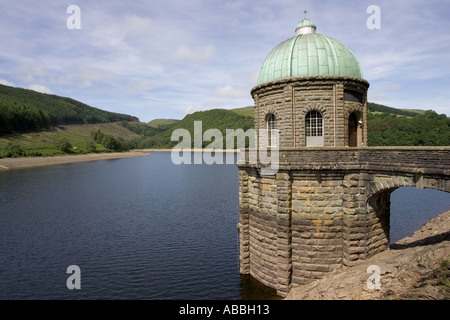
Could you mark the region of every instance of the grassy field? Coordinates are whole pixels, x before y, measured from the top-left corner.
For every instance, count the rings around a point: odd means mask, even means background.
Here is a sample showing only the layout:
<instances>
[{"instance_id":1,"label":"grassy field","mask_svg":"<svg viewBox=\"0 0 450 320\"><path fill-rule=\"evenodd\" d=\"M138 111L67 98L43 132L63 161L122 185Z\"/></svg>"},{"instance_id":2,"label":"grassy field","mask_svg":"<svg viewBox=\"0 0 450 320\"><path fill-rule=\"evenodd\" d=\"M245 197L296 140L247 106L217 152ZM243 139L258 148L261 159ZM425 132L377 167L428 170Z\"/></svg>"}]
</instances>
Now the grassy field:
<instances>
[{"instance_id":1,"label":"grassy field","mask_svg":"<svg viewBox=\"0 0 450 320\"><path fill-rule=\"evenodd\" d=\"M245 107L233 109L230 110L240 115L247 117L254 117L254 107L252 106L247 106L249 107Z\"/></svg>"},{"instance_id":2,"label":"grassy field","mask_svg":"<svg viewBox=\"0 0 450 320\"><path fill-rule=\"evenodd\" d=\"M42 130L31 132L10 134L0 136L0 157L49 156L68 154L80 154L119 151L126 151L130 149L170 149L179 141L172 141L171 136L173 131L180 128L186 129L193 135L195 121L201 121L203 131L212 128L219 129L223 135L226 129L241 128L245 131L254 126L254 108L250 106L236 109L216 109L188 114L183 120L161 119L152 120L149 124L137 122L106 123L92 124L60 125L48 130ZM450 141L450 120L444 115L439 115L430 110L423 113L419 110L399 110L381 105L371 104L368 114L368 133L369 145L374 146L397 145L449 145ZM210 142L204 141L204 147Z\"/></svg>"},{"instance_id":3,"label":"grassy field","mask_svg":"<svg viewBox=\"0 0 450 320\"><path fill-rule=\"evenodd\" d=\"M401 109L401 110L409 112L416 113L420 115L424 115L426 111L427 110L415 109Z\"/></svg>"},{"instance_id":4,"label":"grassy field","mask_svg":"<svg viewBox=\"0 0 450 320\"><path fill-rule=\"evenodd\" d=\"M139 138L138 134L132 132L116 123L104 123L100 124L66 125L59 126L50 130L30 133L12 134L0 137L0 156L5 156L5 152L10 149L19 147L24 156L50 156L68 154L60 150L59 146L61 142L68 141L71 146L70 154L83 154L92 152L93 146L96 152L107 152L108 150L100 144L92 141L91 133L100 130L102 133L116 137L121 137L125 139L130 139Z\"/></svg>"},{"instance_id":5,"label":"grassy field","mask_svg":"<svg viewBox=\"0 0 450 320\"><path fill-rule=\"evenodd\" d=\"M162 125L171 125L176 123L181 120L171 119L155 119L147 123L148 125L152 127L157 128Z\"/></svg>"}]
</instances>

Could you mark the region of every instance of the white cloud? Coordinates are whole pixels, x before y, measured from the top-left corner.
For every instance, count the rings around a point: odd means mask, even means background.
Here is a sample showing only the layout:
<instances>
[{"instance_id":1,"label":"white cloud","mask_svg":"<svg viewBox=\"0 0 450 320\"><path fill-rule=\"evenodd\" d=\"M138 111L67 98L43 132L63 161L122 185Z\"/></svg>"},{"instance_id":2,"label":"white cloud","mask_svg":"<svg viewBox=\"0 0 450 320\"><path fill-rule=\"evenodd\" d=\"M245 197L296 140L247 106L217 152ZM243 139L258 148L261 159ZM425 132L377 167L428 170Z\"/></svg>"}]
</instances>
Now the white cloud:
<instances>
[{"instance_id":1,"label":"white cloud","mask_svg":"<svg viewBox=\"0 0 450 320\"><path fill-rule=\"evenodd\" d=\"M249 91L244 89L239 88L235 88L229 85L225 85L227 86L216 87L214 90L214 95L219 97L234 98L240 98L245 97L249 95Z\"/></svg>"},{"instance_id":2,"label":"white cloud","mask_svg":"<svg viewBox=\"0 0 450 320\"><path fill-rule=\"evenodd\" d=\"M37 84L32 84L28 86L28 90L29 89L42 93L50 94L54 94L52 90L47 87L43 85Z\"/></svg>"},{"instance_id":3,"label":"white cloud","mask_svg":"<svg viewBox=\"0 0 450 320\"><path fill-rule=\"evenodd\" d=\"M296 0L222 1L191 0L147 1L139 0L128 2L113 0L106 2L80 0L76 3L81 9L81 30L67 30L67 5L48 0L38 2L3 0L0 15L0 77L13 84L23 87L39 84L59 95L70 96L99 107L127 113L129 106L136 107L137 116L145 121L155 118L177 118L189 112L220 106L228 108L253 104L249 91L255 85L259 69L265 57L273 47L294 35L295 26L304 17L303 8L308 7L308 17L317 24L317 32L333 37L347 45L358 57L365 77L370 83L370 97L393 103L409 97L417 105L449 108L443 101L450 101L450 61L448 53L450 49L449 19L446 15L448 3L436 0L392 1L380 0L376 3L381 9L381 30L368 30L366 26L367 15L366 10L372 2L327 0L319 2L308 0L301 5ZM399 89L392 90L392 84L399 84Z\"/></svg>"},{"instance_id":4,"label":"white cloud","mask_svg":"<svg viewBox=\"0 0 450 320\"><path fill-rule=\"evenodd\" d=\"M179 61L194 62L207 62L213 57L217 50L213 44L208 44L204 46L190 46L183 44L176 49L173 55L174 59Z\"/></svg>"},{"instance_id":5,"label":"white cloud","mask_svg":"<svg viewBox=\"0 0 450 320\"><path fill-rule=\"evenodd\" d=\"M253 72L246 77L246 82L252 86L256 85L259 74L259 69Z\"/></svg>"},{"instance_id":6,"label":"white cloud","mask_svg":"<svg viewBox=\"0 0 450 320\"><path fill-rule=\"evenodd\" d=\"M135 85L133 86L135 90L133 91L137 93L148 91L151 90L155 88L155 85L150 81L146 79L141 79L143 80L135 80Z\"/></svg>"},{"instance_id":7,"label":"white cloud","mask_svg":"<svg viewBox=\"0 0 450 320\"><path fill-rule=\"evenodd\" d=\"M193 113L198 111L202 111L205 109L200 107L195 106L191 106L193 105L189 106L181 110L180 112L185 115Z\"/></svg>"},{"instance_id":8,"label":"white cloud","mask_svg":"<svg viewBox=\"0 0 450 320\"><path fill-rule=\"evenodd\" d=\"M27 82L31 82L38 81L47 77L49 74L45 65L36 61L30 60L28 60L16 68L17 76L20 79Z\"/></svg>"},{"instance_id":9,"label":"white cloud","mask_svg":"<svg viewBox=\"0 0 450 320\"><path fill-rule=\"evenodd\" d=\"M116 82L121 78L117 74L103 69L85 65L78 65L76 69L77 78L79 79L81 87L91 87L94 83L103 82Z\"/></svg>"},{"instance_id":10,"label":"white cloud","mask_svg":"<svg viewBox=\"0 0 450 320\"><path fill-rule=\"evenodd\" d=\"M13 87L15 86L15 84L3 79L0 79L0 84Z\"/></svg>"},{"instance_id":11,"label":"white cloud","mask_svg":"<svg viewBox=\"0 0 450 320\"><path fill-rule=\"evenodd\" d=\"M374 89L369 88L368 93L368 100L371 102L381 101L385 102L391 100L391 96L396 94L394 93L402 88L400 85L392 83L393 84L385 85L381 84L377 85Z\"/></svg>"},{"instance_id":12,"label":"white cloud","mask_svg":"<svg viewBox=\"0 0 450 320\"><path fill-rule=\"evenodd\" d=\"M134 14L130 14L132 15L126 15L123 20L123 23L120 25L124 28L126 35L131 36L147 36L149 31L152 27L152 21L147 17L141 17Z\"/></svg>"}]
</instances>

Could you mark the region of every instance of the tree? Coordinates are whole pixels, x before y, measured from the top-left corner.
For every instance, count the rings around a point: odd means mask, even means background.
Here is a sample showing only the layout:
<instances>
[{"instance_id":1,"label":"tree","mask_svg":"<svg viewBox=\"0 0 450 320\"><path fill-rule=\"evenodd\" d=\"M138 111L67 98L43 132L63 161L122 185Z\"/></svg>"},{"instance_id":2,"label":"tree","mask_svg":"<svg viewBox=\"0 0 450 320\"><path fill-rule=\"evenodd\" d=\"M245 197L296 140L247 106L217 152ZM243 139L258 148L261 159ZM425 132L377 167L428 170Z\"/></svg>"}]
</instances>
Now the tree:
<instances>
[{"instance_id":1,"label":"tree","mask_svg":"<svg viewBox=\"0 0 450 320\"><path fill-rule=\"evenodd\" d=\"M16 143L8 142L8 143L3 149L3 157L12 158L24 156L24 153L20 146Z\"/></svg>"},{"instance_id":2,"label":"tree","mask_svg":"<svg viewBox=\"0 0 450 320\"><path fill-rule=\"evenodd\" d=\"M56 141L55 145L58 150L63 152L66 153L71 153L73 148L72 144L66 139L65 138L61 138Z\"/></svg>"}]
</instances>

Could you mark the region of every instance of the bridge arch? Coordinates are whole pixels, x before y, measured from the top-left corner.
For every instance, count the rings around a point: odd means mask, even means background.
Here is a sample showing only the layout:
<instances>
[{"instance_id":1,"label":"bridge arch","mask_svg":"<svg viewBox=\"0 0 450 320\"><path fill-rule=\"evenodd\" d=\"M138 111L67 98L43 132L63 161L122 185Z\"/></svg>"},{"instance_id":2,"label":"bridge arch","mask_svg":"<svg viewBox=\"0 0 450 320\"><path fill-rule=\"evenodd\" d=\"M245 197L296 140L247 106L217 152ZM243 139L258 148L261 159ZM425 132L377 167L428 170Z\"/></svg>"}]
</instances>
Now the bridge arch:
<instances>
[{"instance_id":1,"label":"bridge arch","mask_svg":"<svg viewBox=\"0 0 450 320\"><path fill-rule=\"evenodd\" d=\"M390 235L391 249L394 243L406 237L410 236L419 229L426 223L447 211L450 211L450 193L443 191L428 188L422 189L418 189L414 187L401 187L396 189L391 193L390 206Z\"/></svg>"},{"instance_id":2,"label":"bridge arch","mask_svg":"<svg viewBox=\"0 0 450 320\"><path fill-rule=\"evenodd\" d=\"M445 181L442 177L424 174L421 171L416 173L404 173L382 174L375 174L372 180L367 183L366 187L368 191L368 200L379 193L389 189L395 189L399 187L415 187L419 189L428 188L448 192L450 192L450 184Z\"/></svg>"},{"instance_id":3,"label":"bridge arch","mask_svg":"<svg viewBox=\"0 0 450 320\"><path fill-rule=\"evenodd\" d=\"M430 189L442 191L450 193L448 187L448 183L436 177L424 175L422 173L408 174L397 173L396 175L386 175L382 174L374 175L373 180L369 182L367 188L368 192L366 200L366 212L368 221L371 221L370 233L371 231L372 242L369 246L369 250L374 254L384 250L390 246L391 212L391 194L400 187L414 187L418 189Z\"/></svg>"}]
</instances>

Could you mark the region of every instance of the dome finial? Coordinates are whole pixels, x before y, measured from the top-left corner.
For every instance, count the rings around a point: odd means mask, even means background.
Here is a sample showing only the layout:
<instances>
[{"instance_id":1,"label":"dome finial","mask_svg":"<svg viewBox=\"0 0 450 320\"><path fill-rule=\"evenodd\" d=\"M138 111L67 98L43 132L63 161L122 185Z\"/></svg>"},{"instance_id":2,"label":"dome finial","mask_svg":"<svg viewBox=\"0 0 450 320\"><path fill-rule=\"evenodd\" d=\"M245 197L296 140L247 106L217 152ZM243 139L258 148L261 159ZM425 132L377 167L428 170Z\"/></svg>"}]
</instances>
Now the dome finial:
<instances>
[{"instance_id":1,"label":"dome finial","mask_svg":"<svg viewBox=\"0 0 450 320\"><path fill-rule=\"evenodd\" d=\"M313 21L312 21L306 17L307 13L309 13L305 7L304 14L305 14L305 18L301 21L300 21L295 30L296 34L298 35L314 33L316 32L316 27Z\"/></svg>"}]
</instances>

